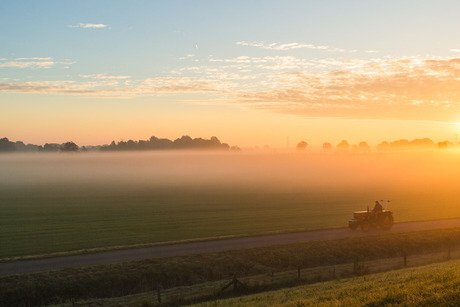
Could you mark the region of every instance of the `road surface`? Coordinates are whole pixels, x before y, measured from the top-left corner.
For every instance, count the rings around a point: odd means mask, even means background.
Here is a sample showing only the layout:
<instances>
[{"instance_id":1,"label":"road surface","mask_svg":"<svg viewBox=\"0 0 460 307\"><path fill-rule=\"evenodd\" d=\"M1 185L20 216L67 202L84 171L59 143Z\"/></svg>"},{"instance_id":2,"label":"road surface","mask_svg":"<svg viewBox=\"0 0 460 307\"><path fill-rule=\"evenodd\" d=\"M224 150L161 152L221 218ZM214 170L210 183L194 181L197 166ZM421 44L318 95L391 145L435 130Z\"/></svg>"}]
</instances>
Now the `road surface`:
<instances>
[{"instance_id":1,"label":"road surface","mask_svg":"<svg viewBox=\"0 0 460 307\"><path fill-rule=\"evenodd\" d=\"M337 228L335 229L330 229L291 233L278 234L236 238L197 242L164 245L142 248L117 250L102 252L59 257L30 260L24 260L0 263L0 276L64 269L74 267L88 266L121 262L154 258L169 257L209 252L283 244L304 242L318 240L337 239L347 237L355 237L382 233L382 231L371 231L367 234L360 231L352 231L347 228ZM399 223L394 225L389 232L392 233L456 227L460 227L460 219Z\"/></svg>"}]
</instances>

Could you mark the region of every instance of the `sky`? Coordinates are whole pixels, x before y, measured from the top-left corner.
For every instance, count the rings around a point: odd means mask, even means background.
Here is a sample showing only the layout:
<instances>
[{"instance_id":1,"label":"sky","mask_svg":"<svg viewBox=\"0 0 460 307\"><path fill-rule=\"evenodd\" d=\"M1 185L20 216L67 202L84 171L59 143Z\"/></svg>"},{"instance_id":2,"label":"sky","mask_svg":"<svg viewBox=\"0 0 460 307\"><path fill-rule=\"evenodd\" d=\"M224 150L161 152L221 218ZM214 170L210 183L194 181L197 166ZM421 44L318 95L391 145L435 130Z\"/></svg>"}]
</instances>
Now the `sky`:
<instances>
[{"instance_id":1,"label":"sky","mask_svg":"<svg viewBox=\"0 0 460 307\"><path fill-rule=\"evenodd\" d=\"M186 135L207 138L215 135L223 142L242 147L268 146L275 148L293 147L301 140L319 148L324 141L336 145L344 138L354 145L364 140L373 146L383 141L429 137L435 141L455 141L460 129L460 2L455 0L361 1L238 1L121 1L117 0L97 1L20 1L0 0L0 136L35 144L72 141L80 145L108 144L112 141L148 139L151 135L173 139Z\"/></svg>"}]
</instances>

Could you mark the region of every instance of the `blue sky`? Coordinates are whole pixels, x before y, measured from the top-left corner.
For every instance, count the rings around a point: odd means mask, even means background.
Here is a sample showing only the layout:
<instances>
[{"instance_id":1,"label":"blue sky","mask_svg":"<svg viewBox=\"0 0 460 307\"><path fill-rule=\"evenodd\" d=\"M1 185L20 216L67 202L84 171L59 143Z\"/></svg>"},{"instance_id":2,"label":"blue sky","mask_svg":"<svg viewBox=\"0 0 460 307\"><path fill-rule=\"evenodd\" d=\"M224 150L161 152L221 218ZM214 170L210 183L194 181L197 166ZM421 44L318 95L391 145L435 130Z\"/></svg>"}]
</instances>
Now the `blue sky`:
<instances>
[{"instance_id":1,"label":"blue sky","mask_svg":"<svg viewBox=\"0 0 460 307\"><path fill-rule=\"evenodd\" d=\"M51 138L59 140L70 137L84 143L108 142L114 138L146 138L153 134L168 137L179 137L183 134L216 134L237 144L282 146L287 135L316 142L345 138L375 141L397 137L398 129L402 138L429 136L435 138L450 137L457 133L460 120L459 82L460 32L460 1L2 1L0 6L0 106L3 111L3 131L12 139L23 139L38 142ZM370 122L388 127L360 133ZM344 128L343 135L325 131L331 126ZM82 121L89 130L80 131L73 127ZM312 136L311 129L322 131ZM66 123L55 118L67 117ZM265 136L269 130L273 140ZM432 135L421 135L430 130Z\"/></svg>"}]
</instances>

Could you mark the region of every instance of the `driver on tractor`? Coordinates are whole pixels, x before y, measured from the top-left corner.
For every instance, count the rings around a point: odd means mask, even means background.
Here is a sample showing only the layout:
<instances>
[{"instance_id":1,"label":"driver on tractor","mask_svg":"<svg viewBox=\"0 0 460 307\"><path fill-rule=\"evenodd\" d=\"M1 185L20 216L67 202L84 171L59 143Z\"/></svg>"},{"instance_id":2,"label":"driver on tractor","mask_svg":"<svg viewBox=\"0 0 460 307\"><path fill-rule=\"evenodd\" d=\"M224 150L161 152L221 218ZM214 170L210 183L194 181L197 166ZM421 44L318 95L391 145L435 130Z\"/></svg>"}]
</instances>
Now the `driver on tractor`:
<instances>
[{"instance_id":1,"label":"driver on tractor","mask_svg":"<svg viewBox=\"0 0 460 307\"><path fill-rule=\"evenodd\" d=\"M376 220L377 219L379 215L383 210L383 208L381 204L377 201L376 200L375 205L373 209L375 216Z\"/></svg>"}]
</instances>

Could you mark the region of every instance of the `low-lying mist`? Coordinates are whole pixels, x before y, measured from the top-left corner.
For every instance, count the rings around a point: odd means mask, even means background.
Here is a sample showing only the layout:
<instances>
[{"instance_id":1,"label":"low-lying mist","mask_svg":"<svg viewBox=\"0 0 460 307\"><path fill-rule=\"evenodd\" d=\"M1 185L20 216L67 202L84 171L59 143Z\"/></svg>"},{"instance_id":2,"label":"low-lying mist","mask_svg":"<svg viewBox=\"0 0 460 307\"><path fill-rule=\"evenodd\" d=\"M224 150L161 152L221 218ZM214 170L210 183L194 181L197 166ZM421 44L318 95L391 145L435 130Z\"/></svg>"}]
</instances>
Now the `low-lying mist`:
<instances>
[{"instance_id":1,"label":"low-lying mist","mask_svg":"<svg viewBox=\"0 0 460 307\"><path fill-rule=\"evenodd\" d=\"M75 154L12 154L0 155L0 187L5 188L38 186L51 184L64 187L84 186L88 188L133 187L145 188L198 187L220 187L255 189L266 189L284 191L315 188L334 189L351 188L361 190L372 187L390 191L410 189L418 189L422 192L428 189L435 189L440 191L460 190L460 154L455 151L432 151L424 152L355 155L351 154L313 154L292 152L274 153L259 153L164 152L97 153Z\"/></svg>"}]
</instances>

